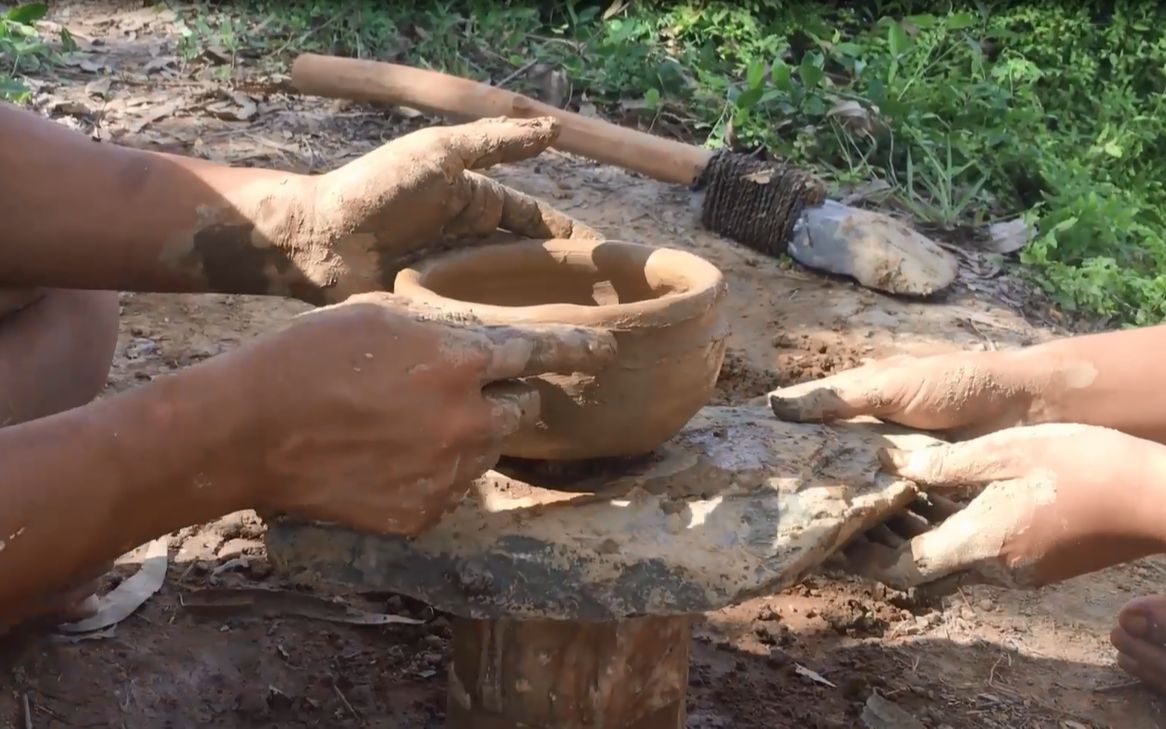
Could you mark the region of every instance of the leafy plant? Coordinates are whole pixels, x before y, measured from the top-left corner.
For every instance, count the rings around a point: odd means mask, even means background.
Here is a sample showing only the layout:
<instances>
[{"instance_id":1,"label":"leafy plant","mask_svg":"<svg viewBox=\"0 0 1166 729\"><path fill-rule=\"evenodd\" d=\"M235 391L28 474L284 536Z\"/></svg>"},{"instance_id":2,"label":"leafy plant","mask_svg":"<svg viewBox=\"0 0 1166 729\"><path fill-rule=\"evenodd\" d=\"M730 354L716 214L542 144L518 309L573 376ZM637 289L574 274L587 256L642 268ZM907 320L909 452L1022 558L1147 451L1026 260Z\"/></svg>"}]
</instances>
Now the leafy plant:
<instances>
[{"instance_id":1,"label":"leafy plant","mask_svg":"<svg viewBox=\"0 0 1166 729\"><path fill-rule=\"evenodd\" d=\"M0 16L0 98L19 102L27 96L27 88L20 79L21 72L37 68L49 54L48 48L41 40L33 25L47 14L49 8L43 3L28 3L13 7Z\"/></svg>"}]
</instances>

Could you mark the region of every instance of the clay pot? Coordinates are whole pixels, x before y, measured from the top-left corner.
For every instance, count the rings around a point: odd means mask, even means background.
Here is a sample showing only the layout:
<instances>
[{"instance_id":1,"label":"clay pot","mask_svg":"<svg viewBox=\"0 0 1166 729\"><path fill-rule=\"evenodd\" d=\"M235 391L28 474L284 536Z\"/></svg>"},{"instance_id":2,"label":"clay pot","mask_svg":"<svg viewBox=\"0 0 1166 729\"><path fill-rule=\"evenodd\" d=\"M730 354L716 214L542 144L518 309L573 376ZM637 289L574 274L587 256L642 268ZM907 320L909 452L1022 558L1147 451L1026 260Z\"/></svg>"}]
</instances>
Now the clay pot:
<instances>
[{"instance_id":1,"label":"clay pot","mask_svg":"<svg viewBox=\"0 0 1166 729\"><path fill-rule=\"evenodd\" d=\"M541 422L536 428L517 434L506 443L503 455L529 459L568 460L628 456L646 453L671 438L710 398L723 361L728 330L720 308L727 288L719 269L691 253L617 241L530 240L474 248L427 260L398 274L394 292L456 313L469 314L488 324L560 323L611 330L617 342L617 360L597 374L547 375L526 380L541 392Z\"/></svg>"}]
</instances>

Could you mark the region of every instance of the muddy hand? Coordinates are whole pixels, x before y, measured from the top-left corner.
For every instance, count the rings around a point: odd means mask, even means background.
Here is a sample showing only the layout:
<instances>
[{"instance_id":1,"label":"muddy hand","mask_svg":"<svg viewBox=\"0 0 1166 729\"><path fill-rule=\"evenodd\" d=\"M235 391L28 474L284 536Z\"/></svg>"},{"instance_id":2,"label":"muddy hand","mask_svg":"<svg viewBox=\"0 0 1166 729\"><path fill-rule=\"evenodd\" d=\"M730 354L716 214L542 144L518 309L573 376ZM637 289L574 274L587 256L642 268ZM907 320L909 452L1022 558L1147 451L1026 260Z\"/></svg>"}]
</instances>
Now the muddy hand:
<instances>
[{"instance_id":1,"label":"muddy hand","mask_svg":"<svg viewBox=\"0 0 1166 729\"><path fill-rule=\"evenodd\" d=\"M853 570L896 588L924 587L925 591L942 592L960 583L977 582L1012 587L1038 587L1161 551L1166 543L1163 498L1166 469L1166 447L1111 430L1088 426L1052 424L1008 429L962 443L946 444L909 452L891 451L885 457L886 470L915 481L928 490L927 499L847 546L846 556ZM982 489L963 509L954 505L946 496Z\"/></svg>"},{"instance_id":2,"label":"muddy hand","mask_svg":"<svg viewBox=\"0 0 1166 729\"><path fill-rule=\"evenodd\" d=\"M463 496L473 480L495 464L505 438L538 418L537 393L514 379L550 372L597 372L616 352L609 333L569 326L491 327L411 310L390 294L367 294L299 316L288 328L242 349L222 366L247 377L250 411L264 414L260 422L250 427L248 467L261 491L251 497L264 509L381 532L415 534L435 522Z\"/></svg>"},{"instance_id":3,"label":"muddy hand","mask_svg":"<svg viewBox=\"0 0 1166 729\"><path fill-rule=\"evenodd\" d=\"M553 143L560 130L553 118L523 120L491 119L452 127L434 127L408 134L322 177L315 183L312 239L326 241L325 253L334 283L327 288L327 299L335 303L354 293L389 289L394 272L413 255L442 238L486 236L500 229L531 238L599 237L595 232L543 202L475 172L500 163L516 162L536 156Z\"/></svg>"},{"instance_id":4,"label":"muddy hand","mask_svg":"<svg viewBox=\"0 0 1166 729\"><path fill-rule=\"evenodd\" d=\"M769 404L778 418L798 422L821 422L871 416L890 422L921 429L952 431L962 436L973 436L1024 423L1035 392L1041 387L1042 377L1039 371L1029 372L1028 364L1002 352L970 352L921 357L900 356L873 363L826 378L776 390L769 394Z\"/></svg>"}]
</instances>

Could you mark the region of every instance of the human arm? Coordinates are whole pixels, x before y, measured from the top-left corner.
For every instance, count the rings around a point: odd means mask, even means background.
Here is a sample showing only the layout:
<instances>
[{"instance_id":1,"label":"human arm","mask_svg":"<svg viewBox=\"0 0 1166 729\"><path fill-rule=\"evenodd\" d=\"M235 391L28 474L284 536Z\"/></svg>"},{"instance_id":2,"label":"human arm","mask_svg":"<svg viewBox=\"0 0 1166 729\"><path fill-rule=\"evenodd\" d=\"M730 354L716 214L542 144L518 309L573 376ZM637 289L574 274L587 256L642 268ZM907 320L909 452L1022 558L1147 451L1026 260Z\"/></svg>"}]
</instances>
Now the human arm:
<instances>
[{"instance_id":1,"label":"human arm","mask_svg":"<svg viewBox=\"0 0 1166 729\"><path fill-rule=\"evenodd\" d=\"M540 372L595 371L614 351L610 336L571 327L486 327L423 320L384 295L370 295L298 317L285 329L138 389L59 414L0 430L0 625L8 625L34 612L39 598L59 592L134 545L171 530L246 507L344 523L367 530L413 534L433 523L498 456L501 440L537 414L537 398L506 385L510 379Z\"/></svg>"},{"instance_id":2,"label":"human arm","mask_svg":"<svg viewBox=\"0 0 1166 729\"><path fill-rule=\"evenodd\" d=\"M96 143L57 124L10 105L0 104L0 239L0 287L44 287L166 292L211 292L294 296L313 303L336 303L355 293L389 288L398 262L443 235L483 235L500 228L531 237L569 237L590 232L546 205L471 171L535 156L552 143L559 132L553 120L488 121L452 127L426 129L397 139L341 168L319 176L227 166L193 158Z\"/></svg>"},{"instance_id":3,"label":"human arm","mask_svg":"<svg viewBox=\"0 0 1166 729\"><path fill-rule=\"evenodd\" d=\"M846 552L853 570L900 589L917 587L944 593L959 584L978 583L1027 588L1050 584L1166 550L1166 446L1105 428L1062 424L1047 424L1002 430L973 440L887 455L885 469L924 486L932 502L925 501L848 545ZM968 491L980 491L963 508L944 497Z\"/></svg>"},{"instance_id":4,"label":"human arm","mask_svg":"<svg viewBox=\"0 0 1166 729\"><path fill-rule=\"evenodd\" d=\"M789 420L822 421L868 415L915 428L951 431L960 436L974 436L1017 425L1070 422L1106 427L1166 444L1166 370L1158 359L1166 353L1166 325L1060 339L1020 349L986 352L965 352L923 357L896 357L822 379L771 392L770 403L778 417Z\"/></svg>"}]
</instances>

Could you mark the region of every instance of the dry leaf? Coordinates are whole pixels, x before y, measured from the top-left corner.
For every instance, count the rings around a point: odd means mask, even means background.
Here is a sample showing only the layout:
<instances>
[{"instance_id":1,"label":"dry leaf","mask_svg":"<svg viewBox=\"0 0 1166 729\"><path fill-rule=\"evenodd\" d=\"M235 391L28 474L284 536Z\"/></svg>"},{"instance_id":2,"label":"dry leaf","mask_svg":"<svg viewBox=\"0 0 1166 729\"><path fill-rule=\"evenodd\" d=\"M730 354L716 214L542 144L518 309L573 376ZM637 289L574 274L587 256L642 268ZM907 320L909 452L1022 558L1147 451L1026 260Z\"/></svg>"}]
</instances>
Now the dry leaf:
<instances>
[{"instance_id":1,"label":"dry leaf","mask_svg":"<svg viewBox=\"0 0 1166 729\"><path fill-rule=\"evenodd\" d=\"M96 614L84 620L59 626L60 630L69 633L85 633L111 627L129 617L154 594L161 588L165 580L168 554L168 537L162 537L149 544L139 570L106 595L98 599L98 608Z\"/></svg>"},{"instance_id":2,"label":"dry leaf","mask_svg":"<svg viewBox=\"0 0 1166 729\"><path fill-rule=\"evenodd\" d=\"M107 98L111 87L111 79L107 78L102 78L90 82L85 85L85 91L87 95L102 98Z\"/></svg>"},{"instance_id":3,"label":"dry leaf","mask_svg":"<svg viewBox=\"0 0 1166 729\"><path fill-rule=\"evenodd\" d=\"M897 705L876 693L872 693L865 704L861 716L863 723L870 729L926 729L920 721Z\"/></svg>"},{"instance_id":4,"label":"dry leaf","mask_svg":"<svg viewBox=\"0 0 1166 729\"><path fill-rule=\"evenodd\" d=\"M177 64L178 59L173 56L160 56L150 60L144 64L143 69L144 73L148 75L152 72L161 70L173 65Z\"/></svg>"},{"instance_id":5,"label":"dry leaf","mask_svg":"<svg viewBox=\"0 0 1166 729\"><path fill-rule=\"evenodd\" d=\"M87 116L91 114L92 110L82 102L77 100L61 99L53 102L47 107L49 111L58 114L73 116Z\"/></svg>"},{"instance_id":6,"label":"dry leaf","mask_svg":"<svg viewBox=\"0 0 1166 729\"><path fill-rule=\"evenodd\" d=\"M836 684L823 677L818 673L800 664L795 664L795 673L814 682L833 688L837 688Z\"/></svg>"}]
</instances>

